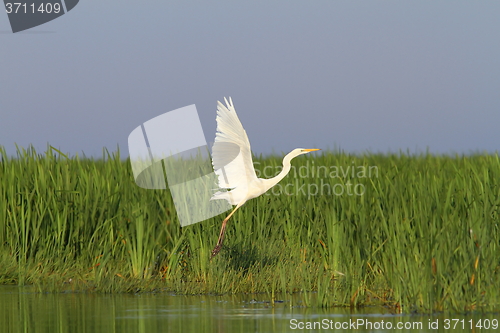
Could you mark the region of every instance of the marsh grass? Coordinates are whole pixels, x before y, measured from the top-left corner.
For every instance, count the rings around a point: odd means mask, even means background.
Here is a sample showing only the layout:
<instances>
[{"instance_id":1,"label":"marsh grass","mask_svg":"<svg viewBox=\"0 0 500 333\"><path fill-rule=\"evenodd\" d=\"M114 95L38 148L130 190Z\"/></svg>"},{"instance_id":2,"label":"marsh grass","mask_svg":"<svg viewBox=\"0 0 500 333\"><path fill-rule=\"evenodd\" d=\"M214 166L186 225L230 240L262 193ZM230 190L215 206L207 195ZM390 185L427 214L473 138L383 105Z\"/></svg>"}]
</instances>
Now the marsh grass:
<instances>
[{"instance_id":1,"label":"marsh grass","mask_svg":"<svg viewBox=\"0 0 500 333\"><path fill-rule=\"evenodd\" d=\"M104 152L101 159L69 157L51 148L41 155L32 149L19 150L17 157L10 157L0 148L0 284L33 284L41 291L87 291L105 292L170 291L187 294L268 293L272 299L286 299L290 293L302 292L301 306L361 306L379 304L404 312L500 310L500 163L498 155L479 154L448 156L393 154L375 154L353 155L337 152L303 156L293 161L295 168L276 190L246 203L229 222L224 249L211 261L210 253L217 239L223 215L180 229L169 190L144 190L135 185L128 161L115 154ZM278 172L282 157L256 158L256 166L262 176L265 169ZM363 195L347 194L356 184ZM376 172L363 174L370 166Z\"/></svg>"}]
</instances>

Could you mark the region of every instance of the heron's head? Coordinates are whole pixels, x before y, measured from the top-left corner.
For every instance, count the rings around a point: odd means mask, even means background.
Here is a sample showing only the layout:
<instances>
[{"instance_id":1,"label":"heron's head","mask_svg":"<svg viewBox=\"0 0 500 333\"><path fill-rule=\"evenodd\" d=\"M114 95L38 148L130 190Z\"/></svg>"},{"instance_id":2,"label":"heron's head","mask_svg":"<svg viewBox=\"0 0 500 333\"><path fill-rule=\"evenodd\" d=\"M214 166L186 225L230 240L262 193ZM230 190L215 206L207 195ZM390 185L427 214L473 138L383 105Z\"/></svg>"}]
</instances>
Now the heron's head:
<instances>
[{"instance_id":1,"label":"heron's head","mask_svg":"<svg viewBox=\"0 0 500 333\"><path fill-rule=\"evenodd\" d=\"M293 150L288 154L291 158L304 154L310 153L311 152L321 150L319 149L311 149L297 148Z\"/></svg>"}]
</instances>

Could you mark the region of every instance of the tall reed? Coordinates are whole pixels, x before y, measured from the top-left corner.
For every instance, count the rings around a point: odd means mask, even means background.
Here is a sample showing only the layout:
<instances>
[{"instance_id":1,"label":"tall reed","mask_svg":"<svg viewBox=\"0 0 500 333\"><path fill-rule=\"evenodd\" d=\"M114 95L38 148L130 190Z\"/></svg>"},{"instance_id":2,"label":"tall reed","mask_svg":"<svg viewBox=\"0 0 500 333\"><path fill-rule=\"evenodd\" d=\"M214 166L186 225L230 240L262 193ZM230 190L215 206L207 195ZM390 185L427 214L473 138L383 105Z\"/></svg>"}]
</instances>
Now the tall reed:
<instances>
[{"instance_id":1,"label":"tall reed","mask_svg":"<svg viewBox=\"0 0 500 333\"><path fill-rule=\"evenodd\" d=\"M500 295L500 162L497 154L446 155L374 154L353 155L337 151L294 159L290 175L268 193L245 204L228 223L225 246L219 255L210 261L210 252L216 242L223 215L180 229L169 190L145 190L135 185L128 160L104 151L101 159L70 157L50 147L41 155L32 148L18 150L17 156L11 158L0 146L0 283L34 284L43 291L79 290L109 292L151 290L166 290L182 293L216 293L266 292L274 299L286 299L289 293L304 292L302 306L360 306L380 303L399 311L441 311L498 310ZM255 165L261 177L269 177L279 172L281 157L256 158Z\"/></svg>"}]
</instances>

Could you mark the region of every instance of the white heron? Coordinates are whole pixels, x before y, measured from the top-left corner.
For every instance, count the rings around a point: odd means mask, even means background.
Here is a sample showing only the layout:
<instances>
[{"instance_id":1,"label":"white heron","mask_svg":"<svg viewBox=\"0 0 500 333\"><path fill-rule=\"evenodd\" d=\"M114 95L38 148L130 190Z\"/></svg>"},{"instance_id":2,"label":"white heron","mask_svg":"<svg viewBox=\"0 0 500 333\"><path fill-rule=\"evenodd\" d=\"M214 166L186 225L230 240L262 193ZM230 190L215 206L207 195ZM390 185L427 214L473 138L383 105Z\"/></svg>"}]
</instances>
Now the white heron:
<instances>
[{"instance_id":1,"label":"white heron","mask_svg":"<svg viewBox=\"0 0 500 333\"><path fill-rule=\"evenodd\" d=\"M212 196L211 200L226 199L232 206L237 205L228 216L223 220L217 244L212 252L212 257L216 256L222 248L227 221L235 212L239 208L247 201L261 195L281 181L289 172L291 168L290 160L300 155L321 149L306 149L298 148L293 150L283 158L283 170L276 176L269 179L258 178L255 171L253 164L250 144L246 133L237 115L231 98L228 100L224 98L226 106L218 100L217 115L216 119L217 123L216 137L212 150L212 162L215 173L218 175L218 183L219 187L223 191L218 191Z\"/></svg>"}]
</instances>

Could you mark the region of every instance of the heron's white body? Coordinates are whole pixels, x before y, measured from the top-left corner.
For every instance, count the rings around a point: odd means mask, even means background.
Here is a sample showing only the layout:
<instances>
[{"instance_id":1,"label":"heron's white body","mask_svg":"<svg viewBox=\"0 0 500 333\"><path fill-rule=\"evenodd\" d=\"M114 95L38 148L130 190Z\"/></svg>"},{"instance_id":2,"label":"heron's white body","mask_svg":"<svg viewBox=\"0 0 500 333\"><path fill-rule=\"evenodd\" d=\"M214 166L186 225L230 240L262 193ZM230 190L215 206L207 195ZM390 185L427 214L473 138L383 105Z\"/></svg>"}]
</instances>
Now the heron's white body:
<instances>
[{"instance_id":1,"label":"heron's white body","mask_svg":"<svg viewBox=\"0 0 500 333\"><path fill-rule=\"evenodd\" d=\"M241 185L234 188L229 191L218 191L212 196L211 200L224 199L228 201L232 205L237 205L245 202L261 195L267 191L278 182L270 182L275 178L271 179L262 179L258 178L258 179L251 182L245 185Z\"/></svg>"}]
</instances>

